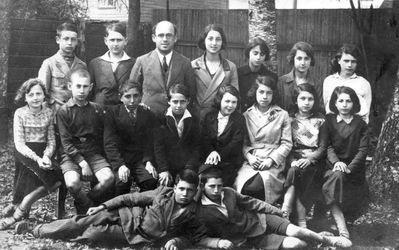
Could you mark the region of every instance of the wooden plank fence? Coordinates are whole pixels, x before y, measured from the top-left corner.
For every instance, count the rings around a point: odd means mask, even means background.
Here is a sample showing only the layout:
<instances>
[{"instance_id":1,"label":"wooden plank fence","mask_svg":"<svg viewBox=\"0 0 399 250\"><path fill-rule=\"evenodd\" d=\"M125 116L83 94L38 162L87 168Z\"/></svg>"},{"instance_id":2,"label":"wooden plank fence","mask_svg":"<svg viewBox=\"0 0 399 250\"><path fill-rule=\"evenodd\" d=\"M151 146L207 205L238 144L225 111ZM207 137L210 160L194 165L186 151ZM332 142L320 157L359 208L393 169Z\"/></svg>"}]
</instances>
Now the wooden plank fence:
<instances>
[{"instance_id":1,"label":"wooden plank fence","mask_svg":"<svg viewBox=\"0 0 399 250\"><path fill-rule=\"evenodd\" d=\"M351 16L351 10L337 10L326 9L322 10L277 10L277 27L276 31L277 35L277 56L278 74L281 75L290 71L291 69L287 62L286 58L292 45L298 41L306 41L314 46L316 66L311 71L314 76L322 81L330 73L330 62L336 52L343 43L351 43L360 44L360 38L359 33ZM373 33L380 38L396 38L397 34L397 30L389 26L389 21L393 14L392 9L375 9L373 12ZM368 15L370 10L363 10L364 15ZM372 77L375 72L370 72Z\"/></svg>"},{"instance_id":2,"label":"wooden plank fence","mask_svg":"<svg viewBox=\"0 0 399 250\"><path fill-rule=\"evenodd\" d=\"M36 77L39 69L43 60L54 54L58 49L55 39L56 33L55 31L60 22L53 20L12 19L11 24L11 42L9 60L9 76L7 89L9 98L10 107L12 108L12 99L16 91L23 82L29 78ZM238 65L244 64L244 55L243 51L248 39L248 24L247 11L231 10L171 10L172 22L176 23L179 31L179 40L176 49L189 58L193 59L199 56L201 52L197 47L197 41L205 26L210 23L217 23L221 24L225 31L228 39L228 48L225 52L226 56ZM110 22L92 22L88 21L81 25L84 41L84 50L79 55L84 61L88 62L92 59L105 53L107 49L104 43L104 26ZM151 33L152 25L161 20L166 18L166 10L155 10L153 24L142 23L140 27L140 36L142 39L144 50L142 55L155 47L151 39Z\"/></svg>"},{"instance_id":3,"label":"wooden plank fence","mask_svg":"<svg viewBox=\"0 0 399 250\"><path fill-rule=\"evenodd\" d=\"M227 47L223 54L238 66L243 65L245 62L244 50L248 40L248 10L196 10L176 9L170 11L171 22L176 23L178 30L178 41L176 45L176 50L180 52L190 59L195 59L203 53L197 46L197 42L205 27L209 24L215 23L221 25L226 34L227 40ZM166 10L153 10L153 23L166 19Z\"/></svg>"}]
</instances>

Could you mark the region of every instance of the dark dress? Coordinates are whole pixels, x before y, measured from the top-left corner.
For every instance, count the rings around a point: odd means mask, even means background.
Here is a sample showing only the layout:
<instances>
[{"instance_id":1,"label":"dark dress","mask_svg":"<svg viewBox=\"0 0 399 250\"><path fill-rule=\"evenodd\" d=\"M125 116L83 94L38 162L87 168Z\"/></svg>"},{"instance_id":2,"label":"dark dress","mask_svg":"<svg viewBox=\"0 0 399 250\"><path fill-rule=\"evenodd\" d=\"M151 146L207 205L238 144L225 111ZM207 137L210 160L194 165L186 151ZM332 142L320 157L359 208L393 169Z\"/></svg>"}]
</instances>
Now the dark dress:
<instances>
[{"instance_id":1,"label":"dark dress","mask_svg":"<svg viewBox=\"0 0 399 250\"><path fill-rule=\"evenodd\" d=\"M229 186L233 185L238 170L241 166L243 161L242 151L244 136L246 132L245 118L236 111L231 114L227 124L223 132L218 137L218 116L219 112L218 110L214 110L205 115L205 117L202 123L202 154L201 161L205 162L207 157L212 151L216 151L220 155L221 159L217 166L222 169L224 182L224 186Z\"/></svg>"},{"instance_id":2,"label":"dark dress","mask_svg":"<svg viewBox=\"0 0 399 250\"><path fill-rule=\"evenodd\" d=\"M368 189L365 177L366 168L365 164L368 148L368 130L367 125L360 116L355 115L349 124L343 121L337 122L337 116L334 114L329 114L325 116L329 143L327 150L326 170L324 174L324 183L322 189L326 204L330 205L335 202L339 205L344 213L345 217L356 217L360 210L367 200L368 196ZM349 174L338 171L332 171L334 164L339 161L346 163L351 172Z\"/></svg>"},{"instance_id":3,"label":"dark dress","mask_svg":"<svg viewBox=\"0 0 399 250\"><path fill-rule=\"evenodd\" d=\"M61 181L63 177L59 168L57 168L54 170L45 170L41 169L35 161L24 156L15 150L15 162L16 170L15 174L14 191L13 203L18 204L22 201L25 196L41 186L44 186L48 191L53 186L54 186L57 181ZM46 143L40 143L26 142L27 146L40 157L43 157L43 153L46 147Z\"/></svg>"},{"instance_id":4,"label":"dark dress","mask_svg":"<svg viewBox=\"0 0 399 250\"><path fill-rule=\"evenodd\" d=\"M266 66L262 65L261 66L260 70L257 72L252 72L248 64L245 65L238 68L238 75L239 87L240 95L241 111L242 113L246 111L249 107L250 107L255 103L251 103L247 96L248 92L253 84L254 84L256 79L259 75L263 75L268 76L272 78L277 82L278 77L275 73L267 69Z\"/></svg>"}]
</instances>

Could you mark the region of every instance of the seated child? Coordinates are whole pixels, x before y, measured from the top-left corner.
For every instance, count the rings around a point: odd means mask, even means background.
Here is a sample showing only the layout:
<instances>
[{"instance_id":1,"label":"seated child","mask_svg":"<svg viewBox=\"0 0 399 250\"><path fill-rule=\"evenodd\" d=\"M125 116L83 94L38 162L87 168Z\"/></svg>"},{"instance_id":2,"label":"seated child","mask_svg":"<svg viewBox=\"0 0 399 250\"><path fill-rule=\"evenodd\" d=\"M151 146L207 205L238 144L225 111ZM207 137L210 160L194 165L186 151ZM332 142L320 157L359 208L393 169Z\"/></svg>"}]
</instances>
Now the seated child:
<instances>
[{"instance_id":1,"label":"seated child","mask_svg":"<svg viewBox=\"0 0 399 250\"><path fill-rule=\"evenodd\" d=\"M240 194L231 188L227 187L223 187L222 173L220 169L206 165L200 166L200 185L202 193L199 203L199 219L207 228L209 237L220 237L220 240L214 241L212 247L216 248L229 249L240 246L245 242L257 248L268 249L281 249L304 248L307 244L305 241L314 241L318 243L323 243L334 246L340 246L340 237L328 236L322 234L318 234L308 229L299 227L292 224L287 220L281 217L282 211L275 207L261 200Z\"/></svg>"},{"instance_id":2,"label":"seated child","mask_svg":"<svg viewBox=\"0 0 399 250\"><path fill-rule=\"evenodd\" d=\"M130 57L125 53L124 49L127 43L126 32L126 25L120 22L111 24L106 27L104 42L109 49L105 54L90 61L88 68L93 82L93 95L94 102L104 105L115 105L120 103L120 99L118 95L118 90L122 83L128 81L130 73L134 65L135 59Z\"/></svg>"},{"instance_id":3,"label":"seated child","mask_svg":"<svg viewBox=\"0 0 399 250\"><path fill-rule=\"evenodd\" d=\"M184 168L192 169L196 171L199 164L199 152L200 148L199 139L199 130L198 121L190 113L187 109L190 99L189 100L190 93L188 87L182 84L177 84L170 87L168 94L169 102L168 100L169 107L160 128L154 130L154 148L155 158L159 175L159 183L162 185L171 185L177 173Z\"/></svg>"},{"instance_id":4,"label":"seated child","mask_svg":"<svg viewBox=\"0 0 399 250\"><path fill-rule=\"evenodd\" d=\"M241 166L243 160L242 153L243 142L246 131L245 119L236 109L239 104L239 98L240 94L236 88L230 85L226 85L219 88L214 100L215 100L214 106L216 110L212 111L205 115L202 125L201 137L202 139L202 162L217 166L222 169L225 186L229 186L233 185L238 170Z\"/></svg>"},{"instance_id":5,"label":"seated child","mask_svg":"<svg viewBox=\"0 0 399 250\"><path fill-rule=\"evenodd\" d=\"M297 107L293 109L294 113L291 116L291 121L293 144L293 148L287 159L287 166L288 170L286 182L287 191L285 197L287 201L286 206L281 209L287 212L287 216L292 212L293 204L296 204L296 208L298 225L302 227L306 227L306 210L310 210L311 207L316 200L315 198L321 194L320 177L323 170L327 145L327 137L324 116L318 112L319 108L318 103L318 96L315 88L306 82L297 86L293 93L293 102Z\"/></svg>"},{"instance_id":6,"label":"seated child","mask_svg":"<svg viewBox=\"0 0 399 250\"><path fill-rule=\"evenodd\" d=\"M54 221L50 223L37 226L33 230L34 237L46 237L56 239L61 239L85 242L130 245L138 246L140 244L162 246L162 249L184 249L185 245L188 241L194 244L198 243L205 246L209 246L213 239L207 238L204 226L200 224L196 217L197 204L193 200L197 190L198 182L198 175L194 172L190 170L182 170L176 178L176 182L174 188L161 186L154 190L140 193L136 192L118 196L110 200L105 202L99 206L90 208L86 216L78 216L68 219ZM134 224L139 206L146 210L138 224Z\"/></svg>"},{"instance_id":7,"label":"seated child","mask_svg":"<svg viewBox=\"0 0 399 250\"><path fill-rule=\"evenodd\" d=\"M106 159L102 156L103 150L103 137L104 125L103 121L104 111L100 105L87 101L87 98L92 86L89 73L85 70L80 69L71 73L71 82L68 86L72 92L72 98L60 108L57 114L57 121L62 145L61 166L66 186L71 194L74 198L76 207L78 214L86 213L87 208L91 206L93 201L101 201L102 196L111 188L114 182L114 176ZM81 179L87 181L99 181L92 188L88 195L82 188L82 184Z\"/></svg>"},{"instance_id":8,"label":"seated child","mask_svg":"<svg viewBox=\"0 0 399 250\"><path fill-rule=\"evenodd\" d=\"M72 71L80 69L87 69L86 64L77 57L75 56L74 51L78 43L78 32L75 24L66 22L59 25L57 28L56 42L59 46L59 51L51 57L44 60L39 70L38 78L42 80L50 97L48 103L53 108L54 112L71 98L71 92L68 87L68 84L70 80L70 75Z\"/></svg>"},{"instance_id":9,"label":"seated child","mask_svg":"<svg viewBox=\"0 0 399 250\"><path fill-rule=\"evenodd\" d=\"M156 170L152 163L154 162L153 145L153 129L157 124L157 120L154 114L143 106L139 105L142 97L142 89L140 85L129 81L122 84L119 89L121 104L110 107L107 112L105 118L104 144L106 154L114 172L116 180L116 195L129 193L133 178L142 191L152 190L156 188L158 175Z\"/></svg>"},{"instance_id":10,"label":"seated child","mask_svg":"<svg viewBox=\"0 0 399 250\"><path fill-rule=\"evenodd\" d=\"M29 216L29 211L33 203L56 189L61 183L62 176L56 169L51 160L55 150L54 119L52 110L43 104L47 96L44 84L38 78L30 79L23 83L16 95L16 103L26 102L26 105L16 110L14 116L14 141L16 150L15 153L15 164L16 168L13 198L13 204L7 208L10 216L0 221L0 230L6 229L24 218ZM18 224L16 228L18 234Z\"/></svg>"},{"instance_id":11,"label":"seated child","mask_svg":"<svg viewBox=\"0 0 399 250\"><path fill-rule=\"evenodd\" d=\"M339 231L339 235L346 239L347 245L352 245L346 223L346 218L356 219L360 210L367 200L368 190L365 174L366 170L365 162L368 149L368 128L366 123L360 116L356 115L361 108L359 99L355 91L349 87L342 86L334 88L329 104L329 108L335 114L326 114L326 120L327 134L329 144L327 150L326 170L325 170L322 190L325 201L330 210Z\"/></svg>"}]
</instances>

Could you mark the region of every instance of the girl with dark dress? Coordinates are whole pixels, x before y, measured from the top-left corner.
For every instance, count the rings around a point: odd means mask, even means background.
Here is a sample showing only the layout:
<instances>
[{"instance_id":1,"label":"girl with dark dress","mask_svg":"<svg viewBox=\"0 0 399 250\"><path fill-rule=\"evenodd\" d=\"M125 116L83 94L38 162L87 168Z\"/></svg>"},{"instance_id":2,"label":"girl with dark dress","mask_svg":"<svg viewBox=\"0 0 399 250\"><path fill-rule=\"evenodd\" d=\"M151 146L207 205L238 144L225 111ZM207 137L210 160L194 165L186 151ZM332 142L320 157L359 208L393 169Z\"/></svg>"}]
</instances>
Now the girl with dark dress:
<instances>
[{"instance_id":1,"label":"girl with dark dress","mask_svg":"<svg viewBox=\"0 0 399 250\"><path fill-rule=\"evenodd\" d=\"M18 91L15 99L17 103L24 101L26 105L16 110L14 116L14 141L16 150L15 155L15 162L16 168L14 190L13 204L9 206L9 213L11 216L5 218L0 221L0 230L7 229L19 221L28 216L29 211L33 203L56 189L61 183L61 175L53 164L51 160L55 150L54 119L53 111L49 108L43 105L46 95L44 84L38 79L30 79L24 82Z\"/></svg>"},{"instance_id":2,"label":"girl with dark dress","mask_svg":"<svg viewBox=\"0 0 399 250\"><path fill-rule=\"evenodd\" d=\"M231 186L234 182L237 172L241 165L243 160L242 153L243 141L246 130L245 119L237 110L239 103L239 92L235 87L227 85L220 87L215 97L214 110L205 115L204 121L202 123L202 161L206 164L214 165L222 170L223 179L226 186Z\"/></svg>"},{"instance_id":3,"label":"girl with dark dress","mask_svg":"<svg viewBox=\"0 0 399 250\"><path fill-rule=\"evenodd\" d=\"M326 203L329 207L336 223L340 235L347 243L347 245L351 245L345 217L352 218L358 213L361 207L365 203L368 192L365 176L365 163L368 147L367 125L361 117L355 114L359 112L360 108L359 98L354 90L348 87L341 86L335 88L331 97L329 104L330 109L335 114L326 114L326 121L327 133L329 141L327 151L326 170L324 174L324 183L322 189L324 198Z\"/></svg>"}]
</instances>

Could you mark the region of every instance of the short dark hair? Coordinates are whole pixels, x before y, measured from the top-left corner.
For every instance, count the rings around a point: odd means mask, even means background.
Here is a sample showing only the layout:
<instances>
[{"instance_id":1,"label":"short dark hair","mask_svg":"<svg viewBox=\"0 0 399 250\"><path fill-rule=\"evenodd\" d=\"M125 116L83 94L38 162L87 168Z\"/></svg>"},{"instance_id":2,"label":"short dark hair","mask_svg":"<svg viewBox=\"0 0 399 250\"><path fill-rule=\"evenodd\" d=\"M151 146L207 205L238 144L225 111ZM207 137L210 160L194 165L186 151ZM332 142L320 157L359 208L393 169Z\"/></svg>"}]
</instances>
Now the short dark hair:
<instances>
[{"instance_id":1,"label":"short dark hair","mask_svg":"<svg viewBox=\"0 0 399 250\"><path fill-rule=\"evenodd\" d=\"M356 45L352 44L343 44L334 57L331 61L331 73L341 72L340 66L338 62L341 58L343 53L348 54L349 54L355 58L358 62L359 65L359 63L361 59L361 54L360 50ZM356 70L358 69L358 66L357 65Z\"/></svg>"},{"instance_id":2,"label":"short dark hair","mask_svg":"<svg viewBox=\"0 0 399 250\"><path fill-rule=\"evenodd\" d=\"M176 24L173 23L169 21L165 20L164 20L162 21L161 21L155 24L152 28L152 34L155 35L156 31L156 29L159 23L164 22L168 22L172 24L173 26L174 32L174 36L176 36L178 32Z\"/></svg>"},{"instance_id":3,"label":"short dark hair","mask_svg":"<svg viewBox=\"0 0 399 250\"><path fill-rule=\"evenodd\" d=\"M313 48L310 44L306 42L301 41L296 43L295 43L291 49L287 57L287 62L288 60L289 65L293 66L294 64L295 57L298 50L305 52L309 57L311 60L310 65L313 66L315 65L315 61Z\"/></svg>"},{"instance_id":4,"label":"short dark hair","mask_svg":"<svg viewBox=\"0 0 399 250\"><path fill-rule=\"evenodd\" d=\"M303 83L303 84L296 85L298 86L294 89L293 93L292 98L293 103L297 104L297 99L301 91L302 92L303 91L308 92L312 94L314 99L314 104L310 112L313 113L317 112L319 109L319 99L318 95L314 86L308 83ZM298 107L299 106L295 105L294 110L295 113L298 112Z\"/></svg>"},{"instance_id":5,"label":"short dark hair","mask_svg":"<svg viewBox=\"0 0 399 250\"><path fill-rule=\"evenodd\" d=\"M204 51L206 50L205 41L206 38L209 32L212 30L219 32L221 36L222 40L222 44L221 48L222 50L226 48L227 46L227 40L226 36L222 27L216 24L210 24L206 26L203 32L199 38L199 39L197 44L200 49Z\"/></svg>"},{"instance_id":6,"label":"short dark hair","mask_svg":"<svg viewBox=\"0 0 399 250\"><path fill-rule=\"evenodd\" d=\"M273 92L272 100L270 104L272 105L277 104L279 99L278 96L277 91L276 80L273 78L269 76L263 75L259 75L254 82L249 90L247 95L249 104L250 103L257 103L256 98L256 94L257 90L259 87L259 85L263 85L269 87Z\"/></svg>"},{"instance_id":7,"label":"short dark hair","mask_svg":"<svg viewBox=\"0 0 399 250\"><path fill-rule=\"evenodd\" d=\"M48 100L48 96L49 97L44 84L39 78L31 78L24 82L17 91L15 97L14 101L17 106L19 106L25 103L25 95L29 93L32 88L37 85L39 85L42 89L44 94L45 100Z\"/></svg>"},{"instance_id":8,"label":"short dark hair","mask_svg":"<svg viewBox=\"0 0 399 250\"><path fill-rule=\"evenodd\" d=\"M183 84L175 84L171 86L168 91L168 99L170 100L172 94L180 94L184 95L187 99L190 99L190 92L187 86Z\"/></svg>"},{"instance_id":9,"label":"short dark hair","mask_svg":"<svg viewBox=\"0 0 399 250\"><path fill-rule=\"evenodd\" d=\"M190 169L182 169L177 175L175 180L175 184L176 186L179 182L180 181L184 181L188 183L192 184L196 187L198 186L199 180L198 175L194 170Z\"/></svg>"},{"instance_id":10,"label":"short dark hair","mask_svg":"<svg viewBox=\"0 0 399 250\"><path fill-rule=\"evenodd\" d=\"M210 178L217 178L215 179L222 178L223 180L223 176L222 171L220 168L213 166L215 167L211 167L203 171L200 176L200 184L205 185Z\"/></svg>"},{"instance_id":11,"label":"short dark hair","mask_svg":"<svg viewBox=\"0 0 399 250\"><path fill-rule=\"evenodd\" d=\"M351 114L355 114L359 112L361 107L360 106L360 102L358 97L356 93L352 88L344 86L339 86L335 88L332 94L330 99L329 106L330 110L334 113L337 114L339 113L337 108L336 108L335 104L340 94L344 93L349 95L352 101L353 105L351 112Z\"/></svg>"},{"instance_id":12,"label":"short dark hair","mask_svg":"<svg viewBox=\"0 0 399 250\"><path fill-rule=\"evenodd\" d=\"M237 107L239 107L240 98L240 94L239 92L234 86L230 85L223 85L219 87L219 88L214 99L213 107L216 109L220 109L221 101L226 93L228 93L236 97L237 99Z\"/></svg>"},{"instance_id":13,"label":"short dark hair","mask_svg":"<svg viewBox=\"0 0 399 250\"><path fill-rule=\"evenodd\" d=\"M249 59L249 54L250 52L254 47L259 46L261 52L265 54L265 61L268 61L270 58L270 50L265 41L260 37L253 37L255 38L251 39L246 47L244 52L247 59Z\"/></svg>"},{"instance_id":14,"label":"short dark hair","mask_svg":"<svg viewBox=\"0 0 399 250\"><path fill-rule=\"evenodd\" d=\"M124 82L120 85L118 90L120 95L121 96L129 90L135 88L136 88L141 95L142 95L142 88L140 84L132 80L129 80Z\"/></svg>"},{"instance_id":15,"label":"short dark hair","mask_svg":"<svg viewBox=\"0 0 399 250\"><path fill-rule=\"evenodd\" d=\"M77 27L74 23L70 22L65 22L57 26L56 31L58 37L60 37L63 30L64 31L70 31L78 33Z\"/></svg>"},{"instance_id":16,"label":"short dark hair","mask_svg":"<svg viewBox=\"0 0 399 250\"><path fill-rule=\"evenodd\" d=\"M72 77L76 75L82 78L90 79L88 80L91 81L91 79L90 75L88 71L84 69L76 69L78 70L74 70L71 72L70 79L72 79Z\"/></svg>"},{"instance_id":17,"label":"short dark hair","mask_svg":"<svg viewBox=\"0 0 399 250\"><path fill-rule=\"evenodd\" d=\"M108 36L110 31L118 32L119 33L124 37L126 38L126 23L124 22L116 22L118 23L113 23L106 26L105 31L105 37L107 37Z\"/></svg>"}]
</instances>

